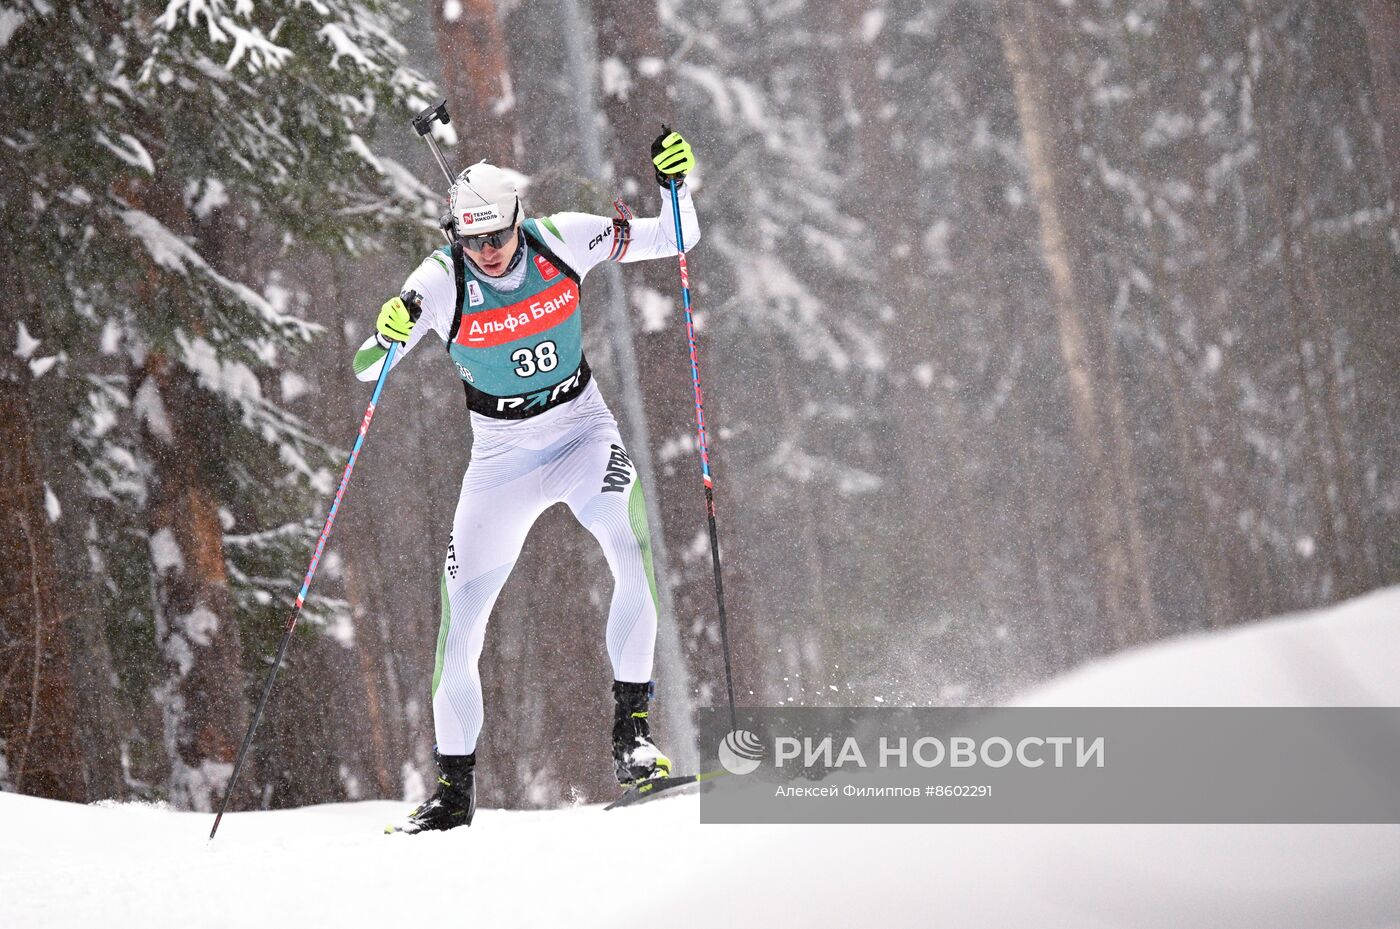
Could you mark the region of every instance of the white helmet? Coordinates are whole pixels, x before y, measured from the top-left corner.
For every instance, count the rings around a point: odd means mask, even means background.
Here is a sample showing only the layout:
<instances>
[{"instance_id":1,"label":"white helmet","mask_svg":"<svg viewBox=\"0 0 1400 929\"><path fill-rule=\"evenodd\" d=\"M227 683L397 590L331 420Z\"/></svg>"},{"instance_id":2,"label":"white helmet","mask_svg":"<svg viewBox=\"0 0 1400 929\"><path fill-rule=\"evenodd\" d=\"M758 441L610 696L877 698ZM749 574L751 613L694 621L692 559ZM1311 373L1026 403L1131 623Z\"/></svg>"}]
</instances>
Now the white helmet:
<instances>
[{"instance_id":1,"label":"white helmet","mask_svg":"<svg viewBox=\"0 0 1400 929\"><path fill-rule=\"evenodd\" d=\"M512 227L520 218L520 198L516 174L482 161L467 168L461 172L451 190L450 206L457 236L474 235L493 232Z\"/></svg>"}]
</instances>

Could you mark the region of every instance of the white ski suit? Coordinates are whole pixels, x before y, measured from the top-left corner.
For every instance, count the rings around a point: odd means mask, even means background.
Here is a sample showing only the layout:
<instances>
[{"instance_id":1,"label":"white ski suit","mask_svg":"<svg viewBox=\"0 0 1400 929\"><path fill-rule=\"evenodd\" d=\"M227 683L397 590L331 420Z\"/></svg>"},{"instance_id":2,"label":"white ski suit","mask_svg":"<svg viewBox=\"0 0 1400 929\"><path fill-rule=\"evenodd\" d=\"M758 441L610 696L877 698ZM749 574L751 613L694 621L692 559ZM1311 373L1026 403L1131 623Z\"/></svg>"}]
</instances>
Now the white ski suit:
<instances>
[{"instance_id":1,"label":"white ski suit","mask_svg":"<svg viewBox=\"0 0 1400 929\"><path fill-rule=\"evenodd\" d=\"M601 544L615 583L606 629L606 645L616 681L643 682L651 680L657 619L656 592L644 502L636 470L626 452L614 418L592 379L582 351L578 285L591 269L606 260L626 262L677 255L670 191L663 188L660 216L624 221L581 213L563 213L522 223L522 257L501 278L491 278L446 248L433 252L406 280L401 293L421 296L422 314L395 360L396 366L431 329L447 344L466 389L473 433L471 456L462 484L442 576L442 615L432 688L437 750L446 756L473 753L485 717L478 666L490 613L535 520L548 506L562 501ZM355 356L356 376L367 381L378 377L386 348L373 335ZM684 240L688 250L701 235L687 186L679 194Z\"/></svg>"}]
</instances>

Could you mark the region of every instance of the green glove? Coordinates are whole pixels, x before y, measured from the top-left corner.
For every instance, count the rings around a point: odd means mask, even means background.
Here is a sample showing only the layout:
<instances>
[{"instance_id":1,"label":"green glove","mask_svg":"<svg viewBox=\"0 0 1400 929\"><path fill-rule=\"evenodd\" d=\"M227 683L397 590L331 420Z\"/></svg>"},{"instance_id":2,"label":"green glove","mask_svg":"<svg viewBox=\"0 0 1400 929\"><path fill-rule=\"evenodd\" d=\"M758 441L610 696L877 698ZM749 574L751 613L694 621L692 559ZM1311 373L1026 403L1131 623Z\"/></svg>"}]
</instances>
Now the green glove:
<instances>
[{"instance_id":1,"label":"green glove","mask_svg":"<svg viewBox=\"0 0 1400 929\"><path fill-rule=\"evenodd\" d=\"M377 320L376 327L379 334L387 340L404 343L409 337L419 314L411 310L402 297L396 296L383 304Z\"/></svg>"},{"instance_id":2,"label":"green glove","mask_svg":"<svg viewBox=\"0 0 1400 929\"><path fill-rule=\"evenodd\" d=\"M661 135L652 143L651 150L657 181L660 186L669 187L669 180L674 177L678 182L682 181L687 173L694 169L696 162L691 146L681 135L663 124Z\"/></svg>"}]
</instances>

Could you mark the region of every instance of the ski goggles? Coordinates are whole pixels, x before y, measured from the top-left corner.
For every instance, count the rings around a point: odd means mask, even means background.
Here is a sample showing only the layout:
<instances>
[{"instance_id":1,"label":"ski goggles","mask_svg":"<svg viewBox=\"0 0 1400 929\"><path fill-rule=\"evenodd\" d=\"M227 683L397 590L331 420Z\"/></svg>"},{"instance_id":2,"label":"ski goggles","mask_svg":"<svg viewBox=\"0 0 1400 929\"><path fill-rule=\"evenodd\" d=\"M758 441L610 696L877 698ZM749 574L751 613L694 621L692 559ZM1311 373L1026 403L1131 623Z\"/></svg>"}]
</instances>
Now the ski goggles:
<instances>
[{"instance_id":1,"label":"ski goggles","mask_svg":"<svg viewBox=\"0 0 1400 929\"><path fill-rule=\"evenodd\" d=\"M458 236L463 246L474 251L482 251L487 245L497 250L502 249L511 239L515 235L516 225L519 209L518 199L511 220L510 225L500 230L490 233Z\"/></svg>"}]
</instances>

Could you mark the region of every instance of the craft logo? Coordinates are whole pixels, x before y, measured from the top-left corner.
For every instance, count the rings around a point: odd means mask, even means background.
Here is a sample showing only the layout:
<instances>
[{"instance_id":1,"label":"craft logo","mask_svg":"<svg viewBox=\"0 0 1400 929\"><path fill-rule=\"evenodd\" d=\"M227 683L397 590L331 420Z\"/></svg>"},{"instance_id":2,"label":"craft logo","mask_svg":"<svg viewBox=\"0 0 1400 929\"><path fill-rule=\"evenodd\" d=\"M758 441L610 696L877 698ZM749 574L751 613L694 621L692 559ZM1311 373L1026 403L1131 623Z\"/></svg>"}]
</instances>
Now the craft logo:
<instances>
[{"instance_id":1,"label":"craft logo","mask_svg":"<svg viewBox=\"0 0 1400 929\"><path fill-rule=\"evenodd\" d=\"M728 733L721 743L718 752L718 758L724 769L735 775L745 775L751 773L759 767L765 755L763 744L757 735L746 730L735 730Z\"/></svg>"},{"instance_id":2,"label":"craft logo","mask_svg":"<svg viewBox=\"0 0 1400 929\"><path fill-rule=\"evenodd\" d=\"M596 236L589 242L588 249L591 251L613 233L613 226L610 222L609 226Z\"/></svg>"},{"instance_id":3,"label":"craft logo","mask_svg":"<svg viewBox=\"0 0 1400 929\"><path fill-rule=\"evenodd\" d=\"M535 257L535 261L540 272L544 280L548 281L558 276L559 272L557 268L547 259L541 255Z\"/></svg>"}]
</instances>

